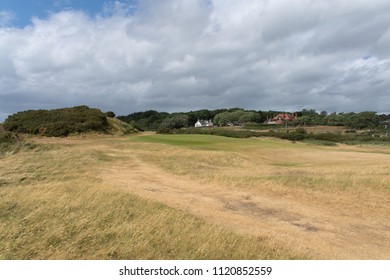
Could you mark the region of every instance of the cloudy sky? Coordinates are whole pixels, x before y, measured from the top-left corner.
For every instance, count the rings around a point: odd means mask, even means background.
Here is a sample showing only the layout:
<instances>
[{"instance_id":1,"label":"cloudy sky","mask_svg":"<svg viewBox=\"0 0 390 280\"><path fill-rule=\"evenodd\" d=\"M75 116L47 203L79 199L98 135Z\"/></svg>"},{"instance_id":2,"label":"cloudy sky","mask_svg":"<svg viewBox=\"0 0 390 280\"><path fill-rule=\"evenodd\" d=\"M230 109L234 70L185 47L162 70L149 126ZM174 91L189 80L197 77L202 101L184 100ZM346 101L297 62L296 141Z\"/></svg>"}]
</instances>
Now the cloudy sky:
<instances>
[{"instance_id":1,"label":"cloudy sky","mask_svg":"<svg viewBox=\"0 0 390 280\"><path fill-rule=\"evenodd\" d=\"M10 114L27 109L46 109L74 106L83 104L122 114L151 109L162 111L186 111L207 108L243 107L247 109L296 111L304 108L340 112L373 110L379 112L390 112L390 0L356 0L352 1L324 0L136 0L129 1L77 0L0 0L0 122Z\"/></svg>"}]
</instances>

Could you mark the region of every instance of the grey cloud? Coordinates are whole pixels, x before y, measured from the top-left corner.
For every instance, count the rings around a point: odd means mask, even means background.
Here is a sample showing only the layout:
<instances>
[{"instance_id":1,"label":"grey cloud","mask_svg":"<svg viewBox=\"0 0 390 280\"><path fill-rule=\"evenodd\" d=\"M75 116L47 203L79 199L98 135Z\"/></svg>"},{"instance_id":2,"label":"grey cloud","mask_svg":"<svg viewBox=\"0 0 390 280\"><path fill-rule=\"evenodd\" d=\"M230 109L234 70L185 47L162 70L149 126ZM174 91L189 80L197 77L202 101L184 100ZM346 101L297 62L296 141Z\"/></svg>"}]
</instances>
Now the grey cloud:
<instances>
[{"instance_id":1,"label":"grey cloud","mask_svg":"<svg viewBox=\"0 0 390 280\"><path fill-rule=\"evenodd\" d=\"M143 0L138 7L120 5L107 7L102 14L90 17L82 12L70 11L55 13L46 19L34 19L31 25L21 29L5 27L0 28L0 115L31 108L50 108L86 104L121 114L150 109L170 111L182 111L203 108L234 107L238 106L255 109L298 110L304 108L332 111L374 110L383 112L390 111L389 90L390 18L383 16L390 11L390 2L382 0L358 1L348 5L339 1L302 0L293 2L285 0L265 1L252 0L238 1L231 0L149 1Z\"/></svg>"}]
</instances>

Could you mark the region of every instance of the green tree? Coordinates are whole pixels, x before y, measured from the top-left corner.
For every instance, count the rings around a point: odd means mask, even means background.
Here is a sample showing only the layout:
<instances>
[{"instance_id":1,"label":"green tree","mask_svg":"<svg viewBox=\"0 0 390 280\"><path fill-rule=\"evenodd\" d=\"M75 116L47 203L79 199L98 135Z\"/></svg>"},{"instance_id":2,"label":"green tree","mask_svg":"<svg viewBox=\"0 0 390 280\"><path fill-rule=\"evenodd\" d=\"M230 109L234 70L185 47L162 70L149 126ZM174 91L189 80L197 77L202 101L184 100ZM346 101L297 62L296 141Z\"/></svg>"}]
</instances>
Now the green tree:
<instances>
[{"instance_id":1,"label":"green tree","mask_svg":"<svg viewBox=\"0 0 390 280\"><path fill-rule=\"evenodd\" d=\"M160 129L176 129L189 126L188 125L188 116L184 114L177 114L163 120L159 128Z\"/></svg>"},{"instance_id":2,"label":"green tree","mask_svg":"<svg viewBox=\"0 0 390 280\"><path fill-rule=\"evenodd\" d=\"M231 113L227 112L223 112L218 114L214 117L214 123L220 125L226 125L229 121L229 114Z\"/></svg>"},{"instance_id":3,"label":"green tree","mask_svg":"<svg viewBox=\"0 0 390 280\"><path fill-rule=\"evenodd\" d=\"M261 115L259 113L255 112L245 112L239 117L238 121L241 123L259 123L261 118Z\"/></svg>"},{"instance_id":4,"label":"green tree","mask_svg":"<svg viewBox=\"0 0 390 280\"><path fill-rule=\"evenodd\" d=\"M348 114L345 121L345 125L349 127L350 128L357 129L370 128L374 128L380 125L380 116L375 113L377 112L365 111L365 112L357 113L352 113Z\"/></svg>"}]
</instances>

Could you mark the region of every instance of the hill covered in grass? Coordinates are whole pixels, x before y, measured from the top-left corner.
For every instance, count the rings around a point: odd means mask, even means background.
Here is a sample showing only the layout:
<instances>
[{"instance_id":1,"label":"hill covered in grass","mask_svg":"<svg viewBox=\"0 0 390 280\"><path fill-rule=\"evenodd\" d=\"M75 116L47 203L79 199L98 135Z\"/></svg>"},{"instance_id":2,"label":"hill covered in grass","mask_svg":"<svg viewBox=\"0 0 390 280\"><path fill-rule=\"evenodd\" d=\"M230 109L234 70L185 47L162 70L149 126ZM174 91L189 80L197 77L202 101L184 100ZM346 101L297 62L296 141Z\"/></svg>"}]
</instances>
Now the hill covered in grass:
<instances>
[{"instance_id":1,"label":"hill covered in grass","mask_svg":"<svg viewBox=\"0 0 390 280\"><path fill-rule=\"evenodd\" d=\"M109 127L108 131L113 134L120 135L126 135L139 132L138 131L138 130L131 125L116 118L112 117L107 117L108 127Z\"/></svg>"},{"instance_id":2,"label":"hill covered in grass","mask_svg":"<svg viewBox=\"0 0 390 280\"><path fill-rule=\"evenodd\" d=\"M127 124L122 124L120 121L113 118L109 118L101 110L83 105L70 108L66 108L50 110L30 110L16 113L8 117L3 124L3 126L6 131L18 133L26 133L35 135L54 136L67 136L74 133L83 133L94 132L127 134L136 132L136 130Z\"/></svg>"}]
</instances>

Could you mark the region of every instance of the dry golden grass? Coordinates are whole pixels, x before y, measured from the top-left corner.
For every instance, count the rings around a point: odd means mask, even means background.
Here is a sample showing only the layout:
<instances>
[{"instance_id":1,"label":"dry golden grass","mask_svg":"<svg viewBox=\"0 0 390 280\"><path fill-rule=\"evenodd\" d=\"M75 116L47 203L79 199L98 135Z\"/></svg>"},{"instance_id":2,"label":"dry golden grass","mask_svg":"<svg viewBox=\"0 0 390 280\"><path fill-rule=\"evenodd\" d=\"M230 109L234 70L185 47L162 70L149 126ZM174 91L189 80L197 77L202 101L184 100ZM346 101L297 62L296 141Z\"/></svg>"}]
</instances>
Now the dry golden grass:
<instances>
[{"instance_id":1,"label":"dry golden grass","mask_svg":"<svg viewBox=\"0 0 390 280\"><path fill-rule=\"evenodd\" d=\"M390 156L388 147L354 146L321 147L302 143L296 144L284 141L253 139L241 139L195 149L191 146L175 145L161 145L145 143L130 147L132 155L164 171L156 181L173 181L168 184L174 187L150 196L164 202L187 210L241 232L247 232L253 235L270 237L293 249L315 258L374 259L389 258L390 240L389 206L390 202ZM196 211L192 211L196 199L208 201L200 204ZM190 194L188 199L183 199L183 193ZM139 187L139 193L148 194ZM179 206L181 200L187 201ZM191 207L186 206L190 201Z\"/></svg>"},{"instance_id":2,"label":"dry golden grass","mask_svg":"<svg viewBox=\"0 0 390 280\"><path fill-rule=\"evenodd\" d=\"M111 162L123 163L123 157L118 153L113 156L105 152L111 147L117 145L117 140L110 138L80 139L59 139L43 138L36 141L45 143L31 150L0 159L0 259L259 259L269 259L300 258L304 257L276 245L272 244L270 240L237 234L220 226L214 225L184 211L142 198L120 188L115 184L108 184L101 180L100 174L105 171ZM127 167L133 163L127 162Z\"/></svg>"},{"instance_id":3,"label":"dry golden grass","mask_svg":"<svg viewBox=\"0 0 390 280\"><path fill-rule=\"evenodd\" d=\"M306 258L325 259L388 259L390 250L390 227L389 216L390 194L390 151L387 147L349 146L324 147L271 139L232 139L220 137L192 135L141 135L128 138L100 137L80 139L76 138L59 139L51 138L36 139L41 148L0 159L0 248L0 259L241 259L263 258L270 259Z\"/></svg>"}]
</instances>

